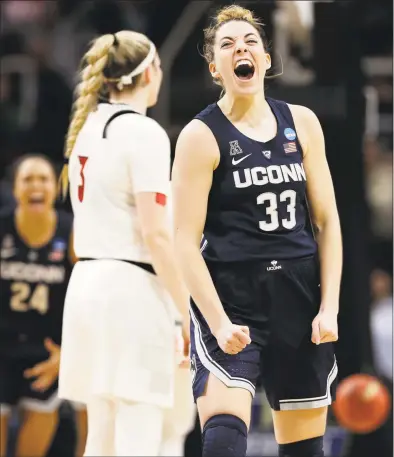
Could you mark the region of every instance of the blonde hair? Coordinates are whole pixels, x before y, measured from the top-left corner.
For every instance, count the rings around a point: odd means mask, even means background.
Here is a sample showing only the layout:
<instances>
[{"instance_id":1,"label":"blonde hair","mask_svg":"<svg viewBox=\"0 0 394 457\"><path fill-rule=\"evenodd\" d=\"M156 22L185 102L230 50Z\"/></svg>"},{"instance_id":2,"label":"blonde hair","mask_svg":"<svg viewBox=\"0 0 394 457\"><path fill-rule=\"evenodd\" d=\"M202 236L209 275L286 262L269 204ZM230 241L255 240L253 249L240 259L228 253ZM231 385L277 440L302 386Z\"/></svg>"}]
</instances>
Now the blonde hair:
<instances>
[{"instance_id":1,"label":"blonde hair","mask_svg":"<svg viewBox=\"0 0 394 457\"><path fill-rule=\"evenodd\" d=\"M242 21L247 22L253 26L259 34L263 42L264 47L267 52L269 49L269 44L263 28L264 25L258 17L256 17L252 11L237 5L230 5L222 8L218 10L212 20L210 25L204 29L204 38L203 55L208 64L214 61L214 47L217 30L224 24L231 21ZM220 79L214 78L214 82L219 85L222 86Z\"/></svg>"},{"instance_id":2,"label":"blonde hair","mask_svg":"<svg viewBox=\"0 0 394 457\"><path fill-rule=\"evenodd\" d=\"M66 139L64 154L65 163L62 170L59 183L62 196L66 197L68 189L68 162L73 150L78 136L90 112L96 110L99 98L105 93L109 94L110 90L119 92L124 89L123 84L120 83L122 76L129 74L143 61L148 54L151 47L151 42L145 35L131 31L121 31L114 34L105 34L92 42L89 49L81 60L80 83L76 86L75 101L73 105L71 119ZM126 86L127 89L133 89L139 84L142 74L134 76L131 83Z\"/></svg>"}]
</instances>

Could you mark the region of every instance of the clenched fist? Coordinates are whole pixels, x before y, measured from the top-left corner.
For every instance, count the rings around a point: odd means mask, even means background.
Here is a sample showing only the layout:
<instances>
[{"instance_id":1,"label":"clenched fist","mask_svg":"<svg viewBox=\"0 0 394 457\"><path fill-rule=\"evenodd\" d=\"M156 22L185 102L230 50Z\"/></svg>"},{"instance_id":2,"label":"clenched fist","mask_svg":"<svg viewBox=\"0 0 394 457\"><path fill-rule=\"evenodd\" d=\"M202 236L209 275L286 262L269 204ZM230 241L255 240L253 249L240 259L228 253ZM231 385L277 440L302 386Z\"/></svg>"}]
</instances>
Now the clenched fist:
<instances>
[{"instance_id":1,"label":"clenched fist","mask_svg":"<svg viewBox=\"0 0 394 457\"><path fill-rule=\"evenodd\" d=\"M223 326L217 331L215 336L218 342L219 346L225 353L234 355L238 353L244 349L247 345L251 343L251 339L249 333L249 329L247 326L243 326L230 323Z\"/></svg>"}]
</instances>

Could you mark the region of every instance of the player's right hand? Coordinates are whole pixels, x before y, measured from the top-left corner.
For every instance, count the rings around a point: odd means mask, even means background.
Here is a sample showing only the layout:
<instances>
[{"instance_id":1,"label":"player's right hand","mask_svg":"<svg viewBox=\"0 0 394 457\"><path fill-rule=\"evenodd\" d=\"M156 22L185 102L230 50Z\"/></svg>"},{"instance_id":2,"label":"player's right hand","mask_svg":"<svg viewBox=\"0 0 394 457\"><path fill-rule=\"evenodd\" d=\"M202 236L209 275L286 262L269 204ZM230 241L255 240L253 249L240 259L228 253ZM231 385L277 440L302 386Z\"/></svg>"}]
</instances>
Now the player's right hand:
<instances>
[{"instance_id":1,"label":"player's right hand","mask_svg":"<svg viewBox=\"0 0 394 457\"><path fill-rule=\"evenodd\" d=\"M44 392L55 382L59 374L60 356L60 346L55 343L48 337L44 342L45 347L49 354L48 359L24 371L24 377L28 379L35 378L31 385L32 389L37 391Z\"/></svg>"},{"instance_id":2,"label":"player's right hand","mask_svg":"<svg viewBox=\"0 0 394 457\"><path fill-rule=\"evenodd\" d=\"M222 327L217 331L215 336L222 351L228 354L234 355L242 351L247 345L251 343L251 339L249 333L249 329L247 326L243 326L229 323L231 324Z\"/></svg>"}]
</instances>

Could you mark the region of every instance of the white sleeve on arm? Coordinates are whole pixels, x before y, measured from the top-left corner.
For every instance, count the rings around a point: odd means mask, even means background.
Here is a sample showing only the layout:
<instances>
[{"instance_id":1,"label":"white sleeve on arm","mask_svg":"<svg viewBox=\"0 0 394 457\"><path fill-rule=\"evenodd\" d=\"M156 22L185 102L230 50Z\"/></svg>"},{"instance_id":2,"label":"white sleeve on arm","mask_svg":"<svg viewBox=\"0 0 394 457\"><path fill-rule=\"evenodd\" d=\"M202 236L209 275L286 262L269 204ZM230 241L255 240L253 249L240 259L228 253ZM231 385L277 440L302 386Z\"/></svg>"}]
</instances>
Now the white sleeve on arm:
<instances>
[{"instance_id":1,"label":"white sleeve on arm","mask_svg":"<svg viewBox=\"0 0 394 457\"><path fill-rule=\"evenodd\" d=\"M161 193L168 195L170 184L170 172L171 150L170 141L168 136L164 129L154 120L147 118L143 118L138 126L138 130L129 138L130 144L130 152L128 155L128 164L133 186L133 193L148 192L154 192Z\"/></svg>"}]
</instances>

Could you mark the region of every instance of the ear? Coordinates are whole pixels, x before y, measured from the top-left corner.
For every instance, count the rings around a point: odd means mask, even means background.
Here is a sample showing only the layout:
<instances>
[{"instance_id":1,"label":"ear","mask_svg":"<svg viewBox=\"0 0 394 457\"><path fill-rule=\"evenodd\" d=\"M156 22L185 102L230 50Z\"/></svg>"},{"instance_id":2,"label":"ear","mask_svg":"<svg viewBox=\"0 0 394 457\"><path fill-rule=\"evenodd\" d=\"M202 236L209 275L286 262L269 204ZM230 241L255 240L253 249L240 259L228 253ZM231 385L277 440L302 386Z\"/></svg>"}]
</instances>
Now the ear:
<instances>
[{"instance_id":1,"label":"ear","mask_svg":"<svg viewBox=\"0 0 394 457\"><path fill-rule=\"evenodd\" d=\"M267 70L271 68L271 58L270 54L267 53L266 56Z\"/></svg>"},{"instance_id":2,"label":"ear","mask_svg":"<svg viewBox=\"0 0 394 457\"><path fill-rule=\"evenodd\" d=\"M145 84L149 84L151 82L152 78L152 68L150 64L149 67L145 70L144 71L143 80Z\"/></svg>"},{"instance_id":3,"label":"ear","mask_svg":"<svg viewBox=\"0 0 394 457\"><path fill-rule=\"evenodd\" d=\"M220 78L220 73L216 70L216 66L212 61L209 65L209 70L213 78L216 79Z\"/></svg>"}]
</instances>

